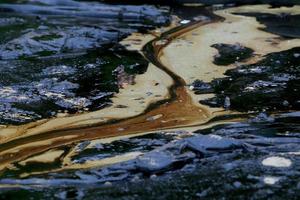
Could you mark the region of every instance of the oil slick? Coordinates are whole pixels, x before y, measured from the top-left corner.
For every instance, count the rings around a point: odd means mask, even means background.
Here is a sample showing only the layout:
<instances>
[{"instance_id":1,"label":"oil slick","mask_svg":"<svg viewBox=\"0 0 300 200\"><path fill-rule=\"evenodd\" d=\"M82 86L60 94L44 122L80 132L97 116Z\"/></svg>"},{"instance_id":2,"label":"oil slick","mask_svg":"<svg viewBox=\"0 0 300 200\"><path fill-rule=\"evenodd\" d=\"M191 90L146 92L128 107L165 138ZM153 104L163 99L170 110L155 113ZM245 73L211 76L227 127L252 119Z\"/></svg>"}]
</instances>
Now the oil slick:
<instances>
[{"instance_id":1,"label":"oil slick","mask_svg":"<svg viewBox=\"0 0 300 200\"><path fill-rule=\"evenodd\" d=\"M3 174L16 170L19 165L25 167L29 162L48 163L59 161L59 165L45 171L39 170L21 176L27 176L74 169L92 169L115 164L127 173L130 169L124 169L118 165L123 161L128 168L135 165L139 169L151 171L147 162L154 158L165 158L165 166L157 166L158 160L152 167L159 170L175 169L179 166L187 164L199 154L205 157L220 151L231 151L231 148L222 149L212 146L213 152L201 151L203 145L199 147L191 144L198 143L206 136L195 136L196 140L191 139L183 139L177 135L176 139L180 138L184 143L169 143L168 139L164 138L165 143L156 143L160 152L154 150L150 153L139 151L129 146L132 151L85 161L76 163L73 158L86 150L97 151L92 145L105 138L111 143L113 138L138 136L138 134L149 134L160 131L186 131L185 138L194 134L190 129L198 129L209 124L218 117L227 116L238 113L219 107L214 108L200 104L199 101L215 96L210 91L197 94L191 86L198 80L208 83L218 78L224 78L227 70L243 65L256 63L264 59L264 56L271 53L285 51L292 48L300 46L300 38L281 38L273 32L267 31L266 27L248 13L255 12L278 14L284 12L291 14L299 14L300 7L296 6L289 8L270 8L265 5L236 7L213 11L220 17L213 16L208 20L176 21L168 27L152 31L148 34L135 33L120 42L129 50L138 50L150 63L145 73L136 75L133 85L127 84L111 99L111 106L100 110L38 121L28 124L17 126L9 126L1 128L0 167ZM215 44L238 45L251 50L251 54L244 59L238 59L223 66L219 66L214 60L218 52ZM224 142L227 146L229 141L237 144L239 152L245 149L251 151L252 145L256 145L254 138L247 139L241 138L241 143L226 137L216 136L208 139L213 140L212 145ZM289 167L293 164L289 159L277 157L268 157L262 161L262 166ZM262 180L267 184L275 184L280 180L272 177L266 177ZM193 149L191 153L183 155L179 148ZM78 147L85 140L90 142L77 151ZM14 183L18 184L18 181L1 181L5 184ZM86 178L92 177L86 174L80 176ZM28 184L32 184L34 180L28 179ZM237 183L235 187L243 187ZM267 141L259 140L264 142L267 147ZM25 180L19 184L26 184ZM230 110L230 105L225 107ZM96 169L95 174L99 173ZM246 17L243 13L247 13ZM100 146L100 150L104 147Z\"/></svg>"}]
</instances>

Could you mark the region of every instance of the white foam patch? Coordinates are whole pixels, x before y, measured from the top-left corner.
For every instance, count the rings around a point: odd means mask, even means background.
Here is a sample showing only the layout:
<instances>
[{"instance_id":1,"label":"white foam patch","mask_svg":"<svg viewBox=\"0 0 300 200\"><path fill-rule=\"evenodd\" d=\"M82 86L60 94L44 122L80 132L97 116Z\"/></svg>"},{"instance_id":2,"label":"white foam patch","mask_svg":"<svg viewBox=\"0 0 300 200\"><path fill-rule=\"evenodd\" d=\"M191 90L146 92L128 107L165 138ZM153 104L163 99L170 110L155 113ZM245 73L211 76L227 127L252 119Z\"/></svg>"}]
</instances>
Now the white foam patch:
<instances>
[{"instance_id":1,"label":"white foam patch","mask_svg":"<svg viewBox=\"0 0 300 200\"><path fill-rule=\"evenodd\" d=\"M269 157L263 160L262 163L264 166L281 167L290 167L292 165L292 161L289 159L283 157L273 156L271 157Z\"/></svg>"},{"instance_id":2,"label":"white foam patch","mask_svg":"<svg viewBox=\"0 0 300 200\"><path fill-rule=\"evenodd\" d=\"M263 178L264 183L269 185L273 185L280 180L280 177L267 176Z\"/></svg>"}]
</instances>

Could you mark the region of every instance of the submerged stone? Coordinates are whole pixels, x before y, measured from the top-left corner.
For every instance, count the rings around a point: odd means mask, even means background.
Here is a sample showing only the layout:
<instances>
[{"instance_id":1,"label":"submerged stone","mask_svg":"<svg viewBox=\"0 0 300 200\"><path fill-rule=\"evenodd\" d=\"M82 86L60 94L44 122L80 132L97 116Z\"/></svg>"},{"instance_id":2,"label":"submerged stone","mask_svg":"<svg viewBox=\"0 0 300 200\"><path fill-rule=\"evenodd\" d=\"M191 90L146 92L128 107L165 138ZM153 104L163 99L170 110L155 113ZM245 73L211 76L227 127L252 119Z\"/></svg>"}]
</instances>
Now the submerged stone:
<instances>
[{"instance_id":1,"label":"submerged stone","mask_svg":"<svg viewBox=\"0 0 300 200\"><path fill-rule=\"evenodd\" d=\"M159 151L153 151L137 158L136 163L137 168L143 171L150 172L161 171L161 170L169 168L174 162L174 156L171 154L167 152Z\"/></svg>"},{"instance_id":2,"label":"submerged stone","mask_svg":"<svg viewBox=\"0 0 300 200\"><path fill-rule=\"evenodd\" d=\"M259 113L257 116L249 120L249 122L256 123L263 123L270 122L274 122L275 120L274 118L269 116L265 113Z\"/></svg>"},{"instance_id":3,"label":"submerged stone","mask_svg":"<svg viewBox=\"0 0 300 200\"><path fill-rule=\"evenodd\" d=\"M42 1L34 1L35 4L29 4L25 0L25 4L1 4L0 7L3 11L12 12L16 12L29 15L60 15L71 17L82 17L99 18L118 19L129 20L127 21L133 20L141 22L145 22L149 21L158 24L165 23L169 20L166 16L162 15L162 11L152 6L137 6L115 5L110 5L101 3L81 2L70 0L55 1L55 0Z\"/></svg>"},{"instance_id":4,"label":"submerged stone","mask_svg":"<svg viewBox=\"0 0 300 200\"><path fill-rule=\"evenodd\" d=\"M190 89L196 92L194 93L197 94L209 93L213 91L211 85L208 83L206 83L202 81L197 79L198 80L196 80L190 85Z\"/></svg>"},{"instance_id":5,"label":"submerged stone","mask_svg":"<svg viewBox=\"0 0 300 200\"><path fill-rule=\"evenodd\" d=\"M264 25L266 27L261 29L271 33L279 35L283 37L292 38L299 38L300 36L300 15L298 14L293 14L285 13L283 12L279 14L262 13L258 13L252 12L254 13L237 13L237 14L256 17L257 21Z\"/></svg>"},{"instance_id":6,"label":"submerged stone","mask_svg":"<svg viewBox=\"0 0 300 200\"><path fill-rule=\"evenodd\" d=\"M118 40L119 36L118 32L114 31L107 31L99 28L77 27L71 27L64 30L40 31L32 31L28 33L23 35L19 38L14 39L1 46L0 53L0 59L4 60L11 59L17 59L21 57L28 57L44 55L52 55L66 53L74 53L85 52L90 49L93 49L101 47L106 44L108 44Z\"/></svg>"},{"instance_id":7,"label":"submerged stone","mask_svg":"<svg viewBox=\"0 0 300 200\"><path fill-rule=\"evenodd\" d=\"M231 150L235 149L240 148L243 146L242 143L236 140L229 138L227 138L216 135L210 134L212 135L203 135L192 137L185 139L187 143L187 147L191 149L201 153L205 153L208 151L222 151Z\"/></svg>"},{"instance_id":8,"label":"submerged stone","mask_svg":"<svg viewBox=\"0 0 300 200\"><path fill-rule=\"evenodd\" d=\"M192 160L196 157L194 153L187 151L185 151L186 146L185 144L185 140L182 139L178 141L172 141L166 144L159 146L153 150L135 159L135 164L138 170L148 173L161 172L167 171L167 170L180 168Z\"/></svg>"},{"instance_id":9,"label":"submerged stone","mask_svg":"<svg viewBox=\"0 0 300 200\"><path fill-rule=\"evenodd\" d=\"M25 23L25 20L21 18L13 17L9 17L11 18L0 18L0 27L14 25L19 25Z\"/></svg>"},{"instance_id":10,"label":"submerged stone","mask_svg":"<svg viewBox=\"0 0 300 200\"><path fill-rule=\"evenodd\" d=\"M218 54L214 57L214 64L219 65L228 65L233 64L233 63L242 61L251 57L253 53L253 50L249 48L242 46L239 44L233 44L235 45L229 44L215 44L211 46L215 48L218 50Z\"/></svg>"},{"instance_id":11,"label":"submerged stone","mask_svg":"<svg viewBox=\"0 0 300 200\"><path fill-rule=\"evenodd\" d=\"M230 99L229 97L225 97L224 103L224 107L225 109L229 109L231 104Z\"/></svg>"}]
</instances>

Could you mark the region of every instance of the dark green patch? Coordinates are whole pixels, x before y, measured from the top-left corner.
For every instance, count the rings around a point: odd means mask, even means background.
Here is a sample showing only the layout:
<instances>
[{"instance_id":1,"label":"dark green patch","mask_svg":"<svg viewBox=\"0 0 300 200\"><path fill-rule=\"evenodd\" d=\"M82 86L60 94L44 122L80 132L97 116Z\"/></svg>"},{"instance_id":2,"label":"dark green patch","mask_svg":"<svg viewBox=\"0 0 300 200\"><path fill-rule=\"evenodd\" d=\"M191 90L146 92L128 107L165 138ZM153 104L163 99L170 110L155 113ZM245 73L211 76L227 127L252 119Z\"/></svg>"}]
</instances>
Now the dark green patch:
<instances>
[{"instance_id":1,"label":"dark green patch","mask_svg":"<svg viewBox=\"0 0 300 200\"><path fill-rule=\"evenodd\" d=\"M46 56L50 56L55 54L57 52L51 51L43 51L36 53L38 56L42 56L42 57Z\"/></svg>"},{"instance_id":2,"label":"dark green patch","mask_svg":"<svg viewBox=\"0 0 300 200\"><path fill-rule=\"evenodd\" d=\"M36 28L40 25L37 22L37 20L31 17L23 17L21 18L25 20L24 23L7 25L8 26L0 26L0 36L1 34L0 40L0 44L4 44L10 40L11 40L18 37L23 34L27 30L32 28ZM13 16L7 15L2 15L1 13L0 17L3 17L8 18Z\"/></svg>"},{"instance_id":3,"label":"dark green patch","mask_svg":"<svg viewBox=\"0 0 300 200\"><path fill-rule=\"evenodd\" d=\"M61 38L63 36L56 34L45 34L47 35L38 36L31 38L37 41L48 41Z\"/></svg>"}]
</instances>

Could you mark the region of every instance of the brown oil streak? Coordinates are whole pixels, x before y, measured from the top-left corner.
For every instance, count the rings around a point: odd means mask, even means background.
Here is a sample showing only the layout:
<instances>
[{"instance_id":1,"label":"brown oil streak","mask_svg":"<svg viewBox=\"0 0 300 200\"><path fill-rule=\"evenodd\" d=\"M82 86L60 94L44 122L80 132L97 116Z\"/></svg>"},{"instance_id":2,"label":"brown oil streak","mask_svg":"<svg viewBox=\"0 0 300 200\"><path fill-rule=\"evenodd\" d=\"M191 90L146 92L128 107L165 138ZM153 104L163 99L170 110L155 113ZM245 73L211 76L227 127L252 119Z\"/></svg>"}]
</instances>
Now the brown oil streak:
<instances>
[{"instance_id":1,"label":"brown oil streak","mask_svg":"<svg viewBox=\"0 0 300 200\"><path fill-rule=\"evenodd\" d=\"M196 122L201 124L208 120L209 116L208 111L203 108L199 105L195 105L192 99L187 92L185 86L185 81L180 77L168 69L168 67L164 66L160 60L163 52L162 51L171 41L185 33L205 24L211 23L215 21L203 22L194 22L160 38L168 41L163 45L157 45L156 43L160 39L154 39L151 43L153 47L153 59L149 58L145 55L146 58L173 78L174 85L169 88L170 98L158 103L152 105L141 115L123 120L115 121L91 127L84 127L66 130L57 130L21 138L0 145L0 162L2 166L18 161L53 148L85 140L90 140L145 132L161 130L170 128L181 127L192 124ZM27 145L34 142L41 142L38 146L29 146ZM152 120L148 120L152 117L158 115L162 116L160 118ZM50 144L42 144L43 141L51 141ZM63 137L65 136L73 136L71 137Z\"/></svg>"}]
</instances>

